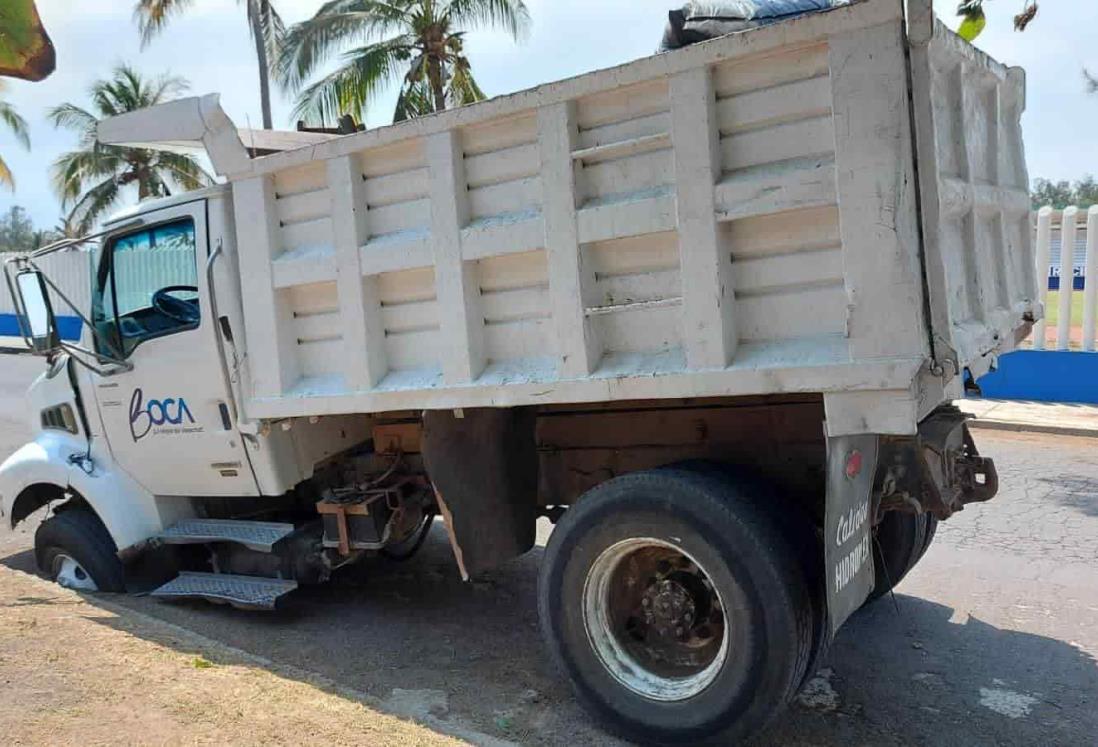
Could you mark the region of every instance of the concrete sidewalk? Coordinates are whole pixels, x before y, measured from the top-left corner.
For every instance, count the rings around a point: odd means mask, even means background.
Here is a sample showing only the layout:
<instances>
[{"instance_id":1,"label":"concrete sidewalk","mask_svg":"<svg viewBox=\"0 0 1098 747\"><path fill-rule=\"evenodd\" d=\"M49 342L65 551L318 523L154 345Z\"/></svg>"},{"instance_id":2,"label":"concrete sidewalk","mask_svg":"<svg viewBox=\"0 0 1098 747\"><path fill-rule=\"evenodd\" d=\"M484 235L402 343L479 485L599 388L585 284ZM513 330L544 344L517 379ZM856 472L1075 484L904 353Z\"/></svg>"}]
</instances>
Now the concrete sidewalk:
<instances>
[{"instance_id":1,"label":"concrete sidewalk","mask_svg":"<svg viewBox=\"0 0 1098 747\"><path fill-rule=\"evenodd\" d=\"M1038 432L1089 437L1098 437L1098 406L981 399L965 399L954 403L964 412L975 416L969 423L974 427L1001 430Z\"/></svg>"},{"instance_id":2,"label":"concrete sidewalk","mask_svg":"<svg viewBox=\"0 0 1098 747\"><path fill-rule=\"evenodd\" d=\"M18 337L0 336L0 353L14 352L28 350L25 342L22 338Z\"/></svg>"}]
</instances>

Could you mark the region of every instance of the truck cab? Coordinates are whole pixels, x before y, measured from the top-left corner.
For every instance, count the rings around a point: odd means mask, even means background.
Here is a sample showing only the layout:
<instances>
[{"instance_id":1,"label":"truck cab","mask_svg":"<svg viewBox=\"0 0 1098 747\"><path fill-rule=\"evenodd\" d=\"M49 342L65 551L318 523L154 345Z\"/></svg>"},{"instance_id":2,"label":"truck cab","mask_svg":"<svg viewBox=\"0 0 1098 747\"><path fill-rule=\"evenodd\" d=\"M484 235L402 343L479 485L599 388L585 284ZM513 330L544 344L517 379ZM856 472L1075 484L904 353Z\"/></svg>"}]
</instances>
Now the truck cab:
<instances>
[{"instance_id":1,"label":"truck cab","mask_svg":"<svg viewBox=\"0 0 1098 747\"><path fill-rule=\"evenodd\" d=\"M369 419L339 417L260 426L242 418L238 390L243 362L241 313L230 194L224 186L148 202L107 222L92 259L90 308L68 310L86 316L79 345L48 352L46 372L35 381L27 395L36 438L0 466L0 511L13 526L46 504L87 511L97 519L120 560L136 556L170 527L218 513L235 514L248 500L246 512L263 513L262 496L277 502L311 477L317 464L368 439ZM118 590L118 572L111 571L107 584L83 568L80 588L99 587ZM54 291L43 296L47 305L65 304L64 295ZM57 564L40 551L40 564L49 574ZM64 583L75 583L71 571L58 576Z\"/></svg>"}]
</instances>

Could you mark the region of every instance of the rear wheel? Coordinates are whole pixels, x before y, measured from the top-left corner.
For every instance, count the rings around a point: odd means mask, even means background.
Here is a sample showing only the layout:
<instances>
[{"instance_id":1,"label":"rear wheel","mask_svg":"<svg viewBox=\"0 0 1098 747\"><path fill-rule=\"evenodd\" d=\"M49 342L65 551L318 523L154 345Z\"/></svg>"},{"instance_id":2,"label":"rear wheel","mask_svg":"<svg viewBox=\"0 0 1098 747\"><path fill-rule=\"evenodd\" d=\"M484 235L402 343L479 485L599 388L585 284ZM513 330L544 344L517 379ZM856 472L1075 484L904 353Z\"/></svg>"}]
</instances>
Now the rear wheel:
<instances>
[{"instance_id":1,"label":"rear wheel","mask_svg":"<svg viewBox=\"0 0 1098 747\"><path fill-rule=\"evenodd\" d=\"M630 739L648 743L696 743L713 740L729 743L760 731L797 690L807 665L812 643L812 608L797 557L776 524L753 503L746 485L685 469L668 468L622 476L594 488L566 513L552 534L539 579L539 611L547 644L580 699L608 728Z\"/></svg>"},{"instance_id":2,"label":"rear wheel","mask_svg":"<svg viewBox=\"0 0 1098 747\"><path fill-rule=\"evenodd\" d=\"M65 587L85 591L121 592L125 590L124 567L117 556L117 548L109 533L96 515L88 509L74 508L60 512L42 523L35 534L35 556L40 573Z\"/></svg>"},{"instance_id":3,"label":"rear wheel","mask_svg":"<svg viewBox=\"0 0 1098 747\"><path fill-rule=\"evenodd\" d=\"M804 505L778 494L766 480L759 476L745 474L741 467L709 460L689 460L673 465L676 469L684 469L708 475L725 482L727 490L749 496L757 508L766 512L770 520L776 525L792 547L801 564L801 568L809 593L813 618L813 635L809 664L804 673L804 682L815 675L829 649L831 637L827 607L826 582L824 571L824 549L821 532Z\"/></svg>"},{"instance_id":4,"label":"rear wheel","mask_svg":"<svg viewBox=\"0 0 1098 747\"><path fill-rule=\"evenodd\" d=\"M935 535L939 519L929 514L915 514L896 511L886 512L876 529L874 538L875 588L867 600L868 604L891 592L915 566L927 551Z\"/></svg>"}]
</instances>

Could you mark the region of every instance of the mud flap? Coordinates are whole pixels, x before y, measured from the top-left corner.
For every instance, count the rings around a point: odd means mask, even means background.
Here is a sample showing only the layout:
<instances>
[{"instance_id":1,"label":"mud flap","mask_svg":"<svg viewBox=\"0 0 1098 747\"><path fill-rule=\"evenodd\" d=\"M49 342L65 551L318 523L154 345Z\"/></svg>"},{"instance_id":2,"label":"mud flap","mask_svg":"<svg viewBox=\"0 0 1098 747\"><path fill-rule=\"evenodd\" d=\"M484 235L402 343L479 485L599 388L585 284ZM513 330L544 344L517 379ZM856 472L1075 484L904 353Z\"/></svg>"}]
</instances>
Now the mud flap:
<instances>
[{"instance_id":1,"label":"mud flap","mask_svg":"<svg viewBox=\"0 0 1098 747\"><path fill-rule=\"evenodd\" d=\"M851 615L861 607L874 588L875 574L872 547L872 493L878 457L878 437L873 435L829 437L825 527L825 562L828 615L832 636Z\"/></svg>"},{"instance_id":2,"label":"mud flap","mask_svg":"<svg viewBox=\"0 0 1098 747\"><path fill-rule=\"evenodd\" d=\"M531 408L489 409L464 409L458 418L452 411L427 412L423 414L422 451L448 531L459 568L465 580L530 550L534 546L537 513L538 458L535 436L536 412Z\"/></svg>"}]
</instances>

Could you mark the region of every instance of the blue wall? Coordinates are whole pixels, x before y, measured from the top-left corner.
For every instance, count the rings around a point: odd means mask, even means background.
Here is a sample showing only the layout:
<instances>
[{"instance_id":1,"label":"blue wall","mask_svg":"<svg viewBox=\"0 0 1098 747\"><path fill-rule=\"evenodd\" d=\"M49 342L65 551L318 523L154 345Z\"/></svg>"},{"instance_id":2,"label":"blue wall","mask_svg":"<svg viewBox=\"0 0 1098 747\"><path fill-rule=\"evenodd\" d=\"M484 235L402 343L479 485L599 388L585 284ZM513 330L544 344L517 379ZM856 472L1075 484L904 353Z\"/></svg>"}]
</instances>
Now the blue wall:
<instances>
[{"instance_id":1,"label":"blue wall","mask_svg":"<svg viewBox=\"0 0 1098 747\"><path fill-rule=\"evenodd\" d=\"M57 317L56 320L59 333L64 340L76 341L80 338L82 323L79 317ZM8 314L0 313L0 336L22 337L17 318L14 314Z\"/></svg>"},{"instance_id":2,"label":"blue wall","mask_svg":"<svg viewBox=\"0 0 1098 747\"><path fill-rule=\"evenodd\" d=\"M1021 350L1000 357L998 370L983 377L978 382L984 397L995 399L1014 399L1049 402L1089 404L1098 404L1098 353L1062 351L1043 351Z\"/></svg>"}]
</instances>

